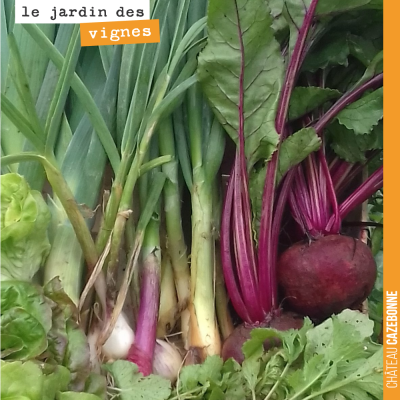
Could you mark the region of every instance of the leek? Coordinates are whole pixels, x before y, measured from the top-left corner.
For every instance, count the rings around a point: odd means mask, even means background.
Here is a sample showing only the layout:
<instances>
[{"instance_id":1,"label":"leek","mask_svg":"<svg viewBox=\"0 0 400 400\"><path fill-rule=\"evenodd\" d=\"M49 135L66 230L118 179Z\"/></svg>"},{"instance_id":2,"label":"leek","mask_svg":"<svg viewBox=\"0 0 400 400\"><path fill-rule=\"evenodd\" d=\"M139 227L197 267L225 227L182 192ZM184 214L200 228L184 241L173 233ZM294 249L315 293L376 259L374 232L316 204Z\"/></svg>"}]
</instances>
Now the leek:
<instances>
[{"instance_id":1,"label":"leek","mask_svg":"<svg viewBox=\"0 0 400 400\"><path fill-rule=\"evenodd\" d=\"M85 123L87 116L81 122L73 136L66 153L62 169L67 182L73 191L74 196L79 204L83 204L90 209L94 209L97 203L106 163L106 154L95 132ZM44 280L49 281L56 275L60 276L64 290L77 305L82 288L83 268L83 257L72 226L69 222L67 217L57 201L57 228L54 235L55 241L45 267ZM114 116L121 55L121 49L118 45L114 51L113 61L105 85L98 98L99 108L109 127L111 129ZM102 81L102 71L98 71L98 81ZM93 220L87 221L89 227L93 226Z\"/></svg>"}]
</instances>

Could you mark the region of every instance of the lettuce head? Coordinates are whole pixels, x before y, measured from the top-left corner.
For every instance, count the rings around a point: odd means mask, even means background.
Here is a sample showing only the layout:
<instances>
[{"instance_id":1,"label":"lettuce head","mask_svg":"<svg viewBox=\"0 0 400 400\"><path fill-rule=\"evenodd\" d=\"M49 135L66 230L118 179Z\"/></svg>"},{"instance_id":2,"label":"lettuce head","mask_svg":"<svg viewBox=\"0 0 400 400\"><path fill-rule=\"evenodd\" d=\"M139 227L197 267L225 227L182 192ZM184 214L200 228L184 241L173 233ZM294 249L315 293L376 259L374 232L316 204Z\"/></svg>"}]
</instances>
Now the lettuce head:
<instances>
[{"instance_id":1,"label":"lettuce head","mask_svg":"<svg viewBox=\"0 0 400 400\"><path fill-rule=\"evenodd\" d=\"M40 192L31 189L26 181L21 175L14 173L0 175L1 190L1 280L15 280L30 281L44 262L50 250L50 245L47 233L47 229L51 219L51 215L49 209Z\"/></svg>"}]
</instances>

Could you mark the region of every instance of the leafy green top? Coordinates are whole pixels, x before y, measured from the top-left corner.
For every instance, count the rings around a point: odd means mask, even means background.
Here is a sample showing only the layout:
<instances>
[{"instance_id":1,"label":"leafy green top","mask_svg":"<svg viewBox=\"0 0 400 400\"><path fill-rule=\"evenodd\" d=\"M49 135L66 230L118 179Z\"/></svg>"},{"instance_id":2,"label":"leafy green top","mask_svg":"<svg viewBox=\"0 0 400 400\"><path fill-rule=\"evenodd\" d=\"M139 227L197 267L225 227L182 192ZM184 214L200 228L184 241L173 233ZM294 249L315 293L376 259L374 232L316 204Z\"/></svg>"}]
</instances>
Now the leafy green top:
<instances>
[{"instance_id":1,"label":"leafy green top","mask_svg":"<svg viewBox=\"0 0 400 400\"><path fill-rule=\"evenodd\" d=\"M228 0L210 2L208 13L208 44L199 57L198 76L205 94L211 104L213 110L218 119L232 139L237 142L238 136L240 113L239 107L241 95L243 94L244 135L246 139L246 154L250 167L260 158L268 158L275 149L278 143L278 135L275 129L275 116L284 74L284 64L279 45L274 36L274 32L271 26L273 20L266 2L262 0L240 0L236 1ZM242 94L240 89L241 68L244 66L243 89Z\"/></svg>"},{"instance_id":2,"label":"leafy green top","mask_svg":"<svg viewBox=\"0 0 400 400\"><path fill-rule=\"evenodd\" d=\"M183 400L187 399L230 400L261 399L289 400L368 399L382 398L383 388L383 347L372 342L370 338L373 333L374 323L366 316L356 311L344 310L341 314L332 317L320 325L314 327L307 318L302 329L279 332L271 329L257 328L252 331L251 338L243 346L245 360L241 366L230 358L224 363L220 357L216 356L209 357L204 364L187 366L182 368L176 387L172 390L168 381L153 375L144 378L139 374L135 365L125 361L117 361L104 367L114 378L115 385L113 389L120 400L137 400L141 399L162 400ZM280 336L283 347L264 352L263 342L270 336Z\"/></svg>"},{"instance_id":3,"label":"leafy green top","mask_svg":"<svg viewBox=\"0 0 400 400\"><path fill-rule=\"evenodd\" d=\"M104 377L91 371L89 347L85 333L77 326L77 311L75 306L62 289L60 281L56 278L42 288L29 282L8 280L1 283L1 398L8 399L50 400L59 399L98 400L105 397L106 382Z\"/></svg>"}]
</instances>

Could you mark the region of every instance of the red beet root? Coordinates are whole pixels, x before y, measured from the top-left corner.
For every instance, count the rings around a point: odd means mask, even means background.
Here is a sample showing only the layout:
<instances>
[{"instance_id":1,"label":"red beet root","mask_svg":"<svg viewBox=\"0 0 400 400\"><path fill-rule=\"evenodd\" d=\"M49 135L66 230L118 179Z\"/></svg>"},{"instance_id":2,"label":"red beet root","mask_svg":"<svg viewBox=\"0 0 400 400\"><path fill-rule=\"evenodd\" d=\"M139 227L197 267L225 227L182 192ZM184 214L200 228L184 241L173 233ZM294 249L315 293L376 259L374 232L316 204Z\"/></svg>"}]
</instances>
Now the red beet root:
<instances>
[{"instance_id":1,"label":"red beet root","mask_svg":"<svg viewBox=\"0 0 400 400\"><path fill-rule=\"evenodd\" d=\"M267 327L282 331L293 329L300 329L303 325L303 318L291 312L285 312L280 315L275 317L268 323L260 324L256 326L248 324L242 324L235 328L233 332L225 341L222 348L222 358L225 360L232 358L241 364L244 360L244 356L242 352L242 346L247 340L251 338L250 334L252 329L257 328L267 328ZM277 336L276 338L269 339L264 342L264 347L266 351L274 347L278 347L282 344L280 340Z\"/></svg>"},{"instance_id":2,"label":"red beet root","mask_svg":"<svg viewBox=\"0 0 400 400\"><path fill-rule=\"evenodd\" d=\"M333 235L319 238L309 244L304 242L295 244L282 254L278 263L278 279L285 303L290 309L315 319L325 319L346 309L359 304L366 299L372 290L376 279L377 269L373 256L368 246L360 240L340 235Z\"/></svg>"}]
</instances>

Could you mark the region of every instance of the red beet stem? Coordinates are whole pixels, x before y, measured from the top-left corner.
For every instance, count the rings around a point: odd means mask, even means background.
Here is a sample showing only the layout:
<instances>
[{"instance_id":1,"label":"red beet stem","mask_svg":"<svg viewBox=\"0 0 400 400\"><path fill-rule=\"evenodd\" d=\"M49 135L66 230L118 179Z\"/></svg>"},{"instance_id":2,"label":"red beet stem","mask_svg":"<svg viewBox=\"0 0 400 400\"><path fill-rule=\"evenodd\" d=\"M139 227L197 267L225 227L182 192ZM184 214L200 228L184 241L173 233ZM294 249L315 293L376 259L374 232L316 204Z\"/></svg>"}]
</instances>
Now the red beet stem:
<instances>
[{"instance_id":1,"label":"red beet stem","mask_svg":"<svg viewBox=\"0 0 400 400\"><path fill-rule=\"evenodd\" d=\"M361 204L374 194L378 189L382 188L383 182L383 168L382 166L377 170L355 190L340 206L340 215L343 220L348 214L348 213Z\"/></svg>"},{"instance_id":2,"label":"red beet stem","mask_svg":"<svg viewBox=\"0 0 400 400\"><path fill-rule=\"evenodd\" d=\"M279 100L276 121L276 129L278 134L282 134L284 130L287 116L290 98L294 87L301 64L302 63L304 50L308 33L313 21L316 7L318 3L318 0L312 0L306 14L302 25L299 30L298 35L286 73L283 89Z\"/></svg>"},{"instance_id":3,"label":"red beet stem","mask_svg":"<svg viewBox=\"0 0 400 400\"><path fill-rule=\"evenodd\" d=\"M233 246L232 241L232 214L233 202L234 180L234 170L232 170L228 183L228 186L223 207L220 236L221 244L221 260L224 277L228 293L234 308L242 320L249 322L251 321L246 307L243 300L236 275L236 263L234 258L232 258L232 250Z\"/></svg>"},{"instance_id":4,"label":"red beet stem","mask_svg":"<svg viewBox=\"0 0 400 400\"><path fill-rule=\"evenodd\" d=\"M340 230L340 223L341 225L338 203L334 187L323 148L321 148L318 152L320 162L327 186L327 193L332 209L333 214L331 218L325 228L325 233L338 234Z\"/></svg>"},{"instance_id":5,"label":"red beet stem","mask_svg":"<svg viewBox=\"0 0 400 400\"><path fill-rule=\"evenodd\" d=\"M347 106L355 101L362 96L364 92L370 89L375 89L383 85L383 73L380 73L373 78L348 93L344 94L319 120L314 126L317 134L321 136L324 129L338 114L341 111Z\"/></svg>"},{"instance_id":6,"label":"red beet stem","mask_svg":"<svg viewBox=\"0 0 400 400\"><path fill-rule=\"evenodd\" d=\"M237 271L244 301L247 306L248 313L252 321L262 321L264 318L263 310L260 306L258 284L256 277L254 253L250 225L244 221L250 218L250 206L241 204L244 197L249 197L245 182L241 182L241 177L243 177L243 171L239 172L238 159L237 157L235 172L234 173L236 177L235 181L234 194L233 222L234 242L236 258Z\"/></svg>"},{"instance_id":7,"label":"red beet stem","mask_svg":"<svg viewBox=\"0 0 400 400\"><path fill-rule=\"evenodd\" d=\"M279 149L273 154L268 166L263 195L263 203L259 236L258 259L255 254L251 222L252 217L248 185L248 177L245 152L244 119L244 88L245 54L240 23L237 27L240 40L241 60L241 67L239 81L239 102L238 107L239 123L238 132L239 142L234 167L231 175L225 200L221 228L221 248L223 269L228 291L237 312L248 322L262 321L272 310L277 309L277 286L275 274L277 246L279 229L275 228L280 225L283 212L284 202L278 204L278 215L273 215L275 196L275 182ZM283 87L279 102L275 125L282 142L286 134L285 127L290 97L303 59L303 54L308 32L311 26L318 0L312 0L306 13L303 24L299 31L295 46L289 62ZM285 189L282 199L286 200L289 191ZM233 236L229 231L233 227ZM272 232L274 228L276 232L273 237ZM231 256L232 249L235 257Z\"/></svg>"},{"instance_id":8,"label":"red beet stem","mask_svg":"<svg viewBox=\"0 0 400 400\"><path fill-rule=\"evenodd\" d=\"M301 172L300 166L297 167L299 176L301 181L300 185L294 185L293 190L293 195L288 196L294 218L301 226L303 231L308 232L314 237L320 234L338 234L341 226L341 220L353 209L364 201L380 187L379 179L373 184L363 185L346 200L339 207L337 197L337 189L342 188L343 179L340 175L346 175L349 181L349 175L354 176L354 170L353 166L347 167L343 162L340 166L334 165L334 174L328 165L323 146L318 151L318 156L320 173L318 179L313 165L314 155L310 155L303 164L308 165L307 174L307 181L308 185L304 184L304 179ZM355 101L367 90L379 87L383 84L383 74L378 74L373 78L347 93L340 98L319 120L314 126L318 135L322 137L323 131L328 124L334 118L348 105ZM305 201L297 207L293 202L299 202L302 196ZM317 194L315 188L316 182L319 185ZM323 220L326 220L325 226L320 225ZM320 207L316 205L317 201L321 202ZM324 214L320 213L320 209L324 209ZM326 195L328 199L330 207L326 201ZM302 218L301 213L306 214Z\"/></svg>"},{"instance_id":9,"label":"red beet stem","mask_svg":"<svg viewBox=\"0 0 400 400\"><path fill-rule=\"evenodd\" d=\"M312 152L305 161L307 175L309 182L310 200L311 212L312 218L318 228L323 224L325 219L323 214L325 210L324 204L322 201L322 197L319 189L320 185L320 180L319 169L316 164L315 156Z\"/></svg>"},{"instance_id":10,"label":"red beet stem","mask_svg":"<svg viewBox=\"0 0 400 400\"><path fill-rule=\"evenodd\" d=\"M333 172L331 168L330 171L332 177L332 181L334 185L336 191L338 192L343 184L348 180L347 178L350 173L354 167L356 165L347 162L343 160L340 160L339 165Z\"/></svg>"},{"instance_id":11,"label":"red beet stem","mask_svg":"<svg viewBox=\"0 0 400 400\"><path fill-rule=\"evenodd\" d=\"M274 279L276 266L274 262L275 251L272 244L277 241L272 237L274 216L273 212L275 193L276 172L278 164L279 152L279 145L278 150L274 152L268 166L263 192L258 251L259 279L260 285L263 289L260 294L262 304L264 312L268 313L272 310L277 308L277 285ZM292 93L303 58L303 53L308 33L312 23L318 0L312 0L308 9L301 27L289 62L281 95L279 101L275 124L277 132L280 136L280 143L286 137L285 127L290 98ZM278 222L280 225L280 218Z\"/></svg>"}]
</instances>

